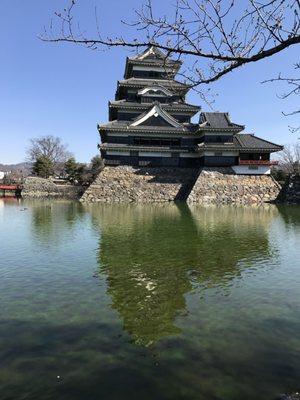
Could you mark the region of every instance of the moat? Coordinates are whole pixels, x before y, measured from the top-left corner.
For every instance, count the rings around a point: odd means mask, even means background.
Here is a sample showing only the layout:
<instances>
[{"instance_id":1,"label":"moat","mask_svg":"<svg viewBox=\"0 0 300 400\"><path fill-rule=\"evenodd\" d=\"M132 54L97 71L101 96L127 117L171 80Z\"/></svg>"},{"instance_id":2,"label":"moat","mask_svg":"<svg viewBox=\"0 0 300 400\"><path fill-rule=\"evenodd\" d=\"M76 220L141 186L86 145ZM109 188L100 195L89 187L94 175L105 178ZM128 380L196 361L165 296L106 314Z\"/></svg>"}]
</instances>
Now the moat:
<instances>
[{"instance_id":1,"label":"moat","mask_svg":"<svg viewBox=\"0 0 300 400\"><path fill-rule=\"evenodd\" d=\"M206 207L179 203L115 205L101 204L89 205L65 201L21 201L0 199L0 291L1 295L0 328L0 400L42 399L47 400L151 400L199 399L218 400L272 400L282 393L300 391L300 207L267 205L254 207Z\"/></svg>"}]
</instances>

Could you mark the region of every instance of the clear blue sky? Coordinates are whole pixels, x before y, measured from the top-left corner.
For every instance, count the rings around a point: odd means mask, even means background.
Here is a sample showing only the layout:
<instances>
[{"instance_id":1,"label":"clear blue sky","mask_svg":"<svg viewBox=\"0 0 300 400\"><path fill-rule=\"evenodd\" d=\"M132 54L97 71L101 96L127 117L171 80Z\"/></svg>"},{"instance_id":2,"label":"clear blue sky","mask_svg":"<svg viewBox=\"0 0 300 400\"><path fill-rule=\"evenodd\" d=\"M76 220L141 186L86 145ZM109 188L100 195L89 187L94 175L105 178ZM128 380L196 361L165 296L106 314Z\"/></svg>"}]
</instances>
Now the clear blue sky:
<instances>
[{"instance_id":1,"label":"clear blue sky","mask_svg":"<svg viewBox=\"0 0 300 400\"><path fill-rule=\"evenodd\" d=\"M106 121L108 117L108 101L114 97L117 80L123 77L125 58L128 53L124 50L117 50L101 52L91 51L82 47L68 44L51 44L40 41L37 36L42 32L44 25L48 25L54 11L59 10L66 1L60 0L0 0L0 49L1 53L0 96L0 163L15 163L25 160L25 151L30 138L42 135L55 135L61 137L79 161L85 162L97 153L98 134L97 123ZM280 71L289 73L293 62L299 61L299 49L293 48L271 59L252 65L228 76L211 88L218 93L215 109L221 111L229 111L234 122L245 124L247 132L254 132L258 135L281 144L295 142L296 138L288 131L288 125L297 125L296 117L288 118L281 115L282 110L290 110L296 107L297 97L284 102L276 97L276 93L280 93L280 88L272 85L260 85L261 80L274 76ZM80 10L82 27L94 29L94 7L96 3L101 11L102 28L117 35L125 31L120 19L131 19L134 9L141 4L141 0L80 0ZM191 103L199 104L206 108L199 99L197 93L191 93L188 99ZM154 0L158 8L172 0Z\"/></svg>"}]
</instances>

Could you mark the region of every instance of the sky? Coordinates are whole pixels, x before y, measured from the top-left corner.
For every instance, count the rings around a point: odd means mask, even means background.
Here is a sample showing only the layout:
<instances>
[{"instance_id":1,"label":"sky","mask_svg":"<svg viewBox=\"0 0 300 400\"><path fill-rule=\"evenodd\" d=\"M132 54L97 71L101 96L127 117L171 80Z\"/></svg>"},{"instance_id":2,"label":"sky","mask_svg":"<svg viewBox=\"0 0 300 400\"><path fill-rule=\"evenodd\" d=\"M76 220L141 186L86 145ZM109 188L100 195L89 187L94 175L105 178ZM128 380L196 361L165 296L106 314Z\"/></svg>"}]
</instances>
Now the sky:
<instances>
[{"instance_id":1,"label":"sky","mask_svg":"<svg viewBox=\"0 0 300 400\"><path fill-rule=\"evenodd\" d=\"M126 57L131 53L120 48L106 51L93 51L80 46L66 43L57 44L43 42L38 37L50 23L55 11L61 10L66 1L62 0L0 0L0 162L5 164L23 162L26 158L26 152L31 138L46 135L59 136L79 162L88 162L98 151L99 136L96 125L108 121L108 101L114 98L117 80L123 78ZM285 51L271 59L250 65L228 75L210 88L217 94L214 110L230 112L232 121L246 126L246 132L254 133L268 140L281 144L296 142L296 137L290 132L288 127L297 125L299 116L289 117L283 116L282 111L291 111L297 107L297 96L284 101L277 97L285 88L269 84L261 85L261 81L276 76L280 72L288 74L292 69L292 64L299 60L298 48L294 47ZM93 32L95 27L95 6L97 6L102 30L115 35L126 34L129 28L124 27L120 20L133 20L134 10L141 5L142 0L78 0L79 6L77 12L80 18L82 29ZM189 103L201 105L203 110L210 111L195 92L191 92L187 99ZM165 11L161 8L172 4L172 0L153 0L158 13Z\"/></svg>"}]
</instances>

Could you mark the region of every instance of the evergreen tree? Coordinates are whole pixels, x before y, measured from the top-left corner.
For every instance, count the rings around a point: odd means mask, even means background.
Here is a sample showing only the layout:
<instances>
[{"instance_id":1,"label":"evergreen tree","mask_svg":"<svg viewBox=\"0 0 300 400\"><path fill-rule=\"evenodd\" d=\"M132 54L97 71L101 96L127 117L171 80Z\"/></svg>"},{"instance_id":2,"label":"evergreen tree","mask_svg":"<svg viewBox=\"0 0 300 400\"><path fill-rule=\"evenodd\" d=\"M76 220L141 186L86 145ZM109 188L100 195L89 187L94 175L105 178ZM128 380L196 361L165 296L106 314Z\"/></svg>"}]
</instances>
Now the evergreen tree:
<instances>
[{"instance_id":1,"label":"evergreen tree","mask_svg":"<svg viewBox=\"0 0 300 400\"><path fill-rule=\"evenodd\" d=\"M98 154L91 159L91 170L92 178L95 179L99 172L103 169L104 165L103 160Z\"/></svg>"},{"instance_id":2,"label":"evergreen tree","mask_svg":"<svg viewBox=\"0 0 300 400\"><path fill-rule=\"evenodd\" d=\"M64 170L68 180L72 183L75 183L84 184L89 181L89 172L87 168L86 164L76 162L75 158L71 156L66 162L64 166Z\"/></svg>"},{"instance_id":3,"label":"evergreen tree","mask_svg":"<svg viewBox=\"0 0 300 400\"><path fill-rule=\"evenodd\" d=\"M44 155L38 157L37 158L33 165L33 173L40 177L45 178L49 178L54 172L54 162L48 157Z\"/></svg>"},{"instance_id":4,"label":"evergreen tree","mask_svg":"<svg viewBox=\"0 0 300 400\"><path fill-rule=\"evenodd\" d=\"M83 185L89 182L89 172L85 163L77 163L76 181L80 184Z\"/></svg>"},{"instance_id":5,"label":"evergreen tree","mask_svg":"<svg viewBox=\"0 0 300 400\"><path fill-rule=\"evenodd\" d=\"M73 181L77 180L78 174L78 164L73 156L65 162L64 166L64 170L67 176L67 179L71 182L75 182Z\"/></svg>"}]
</instances>

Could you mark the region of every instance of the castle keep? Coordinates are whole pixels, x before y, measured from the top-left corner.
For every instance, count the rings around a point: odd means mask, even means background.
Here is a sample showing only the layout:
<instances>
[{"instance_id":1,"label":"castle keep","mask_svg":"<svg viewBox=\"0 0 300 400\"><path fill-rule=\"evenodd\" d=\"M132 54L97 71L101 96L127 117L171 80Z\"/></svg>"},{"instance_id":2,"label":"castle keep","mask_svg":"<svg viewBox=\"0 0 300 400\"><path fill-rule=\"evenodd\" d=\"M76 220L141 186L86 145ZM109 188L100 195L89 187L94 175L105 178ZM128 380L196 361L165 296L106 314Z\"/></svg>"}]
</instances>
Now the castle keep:
<instances>
[{"instance_id":1,"label":"castle keep","mask_svg":"<svg viewBox=\"0 0 300 400\"><path fill-rule=\"evenodd\" d=\"M169 59L158 49L151 47L141 54L126 60L124 79L118 82L115 100L109 103L109 122L98 126L101 139L101 153L106 165L114 166L123 165L138 167L231 167L236 174L269 174L271 165L270 154L282 150L280 146L250 134L242 133L244 126L231 121L228 113L218 112L201 112L198 123L191 122L191 118L200 111L200 107L186 103L186 95L190 89L188 85L178 82L175 78L181 66L181 62Z\"/></svg>"},{"instance_id":2,"label":"castle keep","mask_svg":"<svg viewBox=\"0 0 300 400\"><path fill-rule=\"evenodd\" d=\"M154 46L134 57L127 58L124 79L119 81L114 101L109 102L109 122L98 126L101 138L100 151L105 163L105 168L85 192L80 201L85 202L164 202L177 200L205 204L225 204L232 203L245 204L275 201L281 188L269 174L272 163L270 159L271 153L279 151L282 147L250 134L242 133L244 126L231 121L227 112L200 112L200 117L195 117L201 107L186 103L186 96L191 87L178 81L175 78L181 66L180 62L168 58Z\"/></svg>"}]
</instances>

